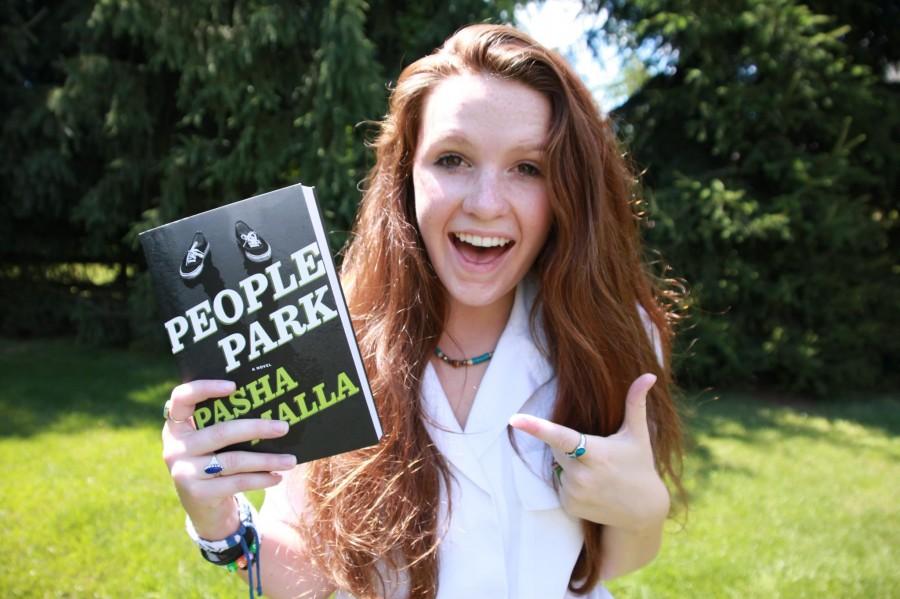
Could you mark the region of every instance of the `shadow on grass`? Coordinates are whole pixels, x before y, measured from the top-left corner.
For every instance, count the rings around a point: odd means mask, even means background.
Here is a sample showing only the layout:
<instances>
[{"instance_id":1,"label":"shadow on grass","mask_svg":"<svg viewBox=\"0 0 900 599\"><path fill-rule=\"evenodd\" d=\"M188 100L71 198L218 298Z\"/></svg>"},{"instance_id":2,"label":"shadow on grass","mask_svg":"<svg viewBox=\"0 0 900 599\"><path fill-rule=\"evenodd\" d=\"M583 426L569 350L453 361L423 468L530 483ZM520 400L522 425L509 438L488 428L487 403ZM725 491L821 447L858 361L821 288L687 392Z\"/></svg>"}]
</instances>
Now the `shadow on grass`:
<instances>
[{"instance_id":1,"label":"shadow on grass","mask_svg":"<svg viewBox=\"0 0 900 599\"><path fill-rule=\"evenodd\" d=\"M84 347L69 339L23 341L0 339L0 423L0 436L28 436L49 429L79 430L102 423L111 426L162 425L161 408L171 389L178 382L173 358L166 355ZM694 443L688 447L690 458L705 468L716 467L713 455L702 441L709 438L730 438L748 443L765 444L778 437L797 436L819 439L852 447L860 443L859 438L836 431L833 425L839 421L851 422L890 436L900 435L900 395L844 399L816 402L756 394L703 392L687 394L685 424ZM829 426L822 428L819 418L827 420Z\"/></svg>"},{"instance_id":2,"label":"shadow on grass","mask_svg":"<svg viewBox=\"0 0 900 599\"><path fill-rule=\"evenodd\" d=\"M47 431L62 432L78 432L100 426L124 427L162 425L161 408L173 385L178 382L173 361L170 357L118 350L84 347L69 339L23 341L0 339L0 378L4 383L0 389L0 437L27 437Z\"/></svg>"},{"instance_id":3,"label":"shadow on grass","mask_svg":"<svg viewBox=\"0 0 900 599\"><path fill-rule=\"evenodd\" d=\"M686 453L691 466L692 498L700 496L714 473L731 472L751 477L755 474L751 469L736 467L716 459L711 447L718 440L730 440L757 447L776 454L785 441L802 438L852 450L874 450L884 453L887 459L900 461L900 453L880 444L874 449L870 441L873 436L895 437L900 434L900 396L842 397L818 402L769 394L738 392L717 393L706 391L697 393L688 393L683 401L685 426L688 434ZM865 431L859 431L855 426L863 427Z\"/></svg>"}]
</instances>

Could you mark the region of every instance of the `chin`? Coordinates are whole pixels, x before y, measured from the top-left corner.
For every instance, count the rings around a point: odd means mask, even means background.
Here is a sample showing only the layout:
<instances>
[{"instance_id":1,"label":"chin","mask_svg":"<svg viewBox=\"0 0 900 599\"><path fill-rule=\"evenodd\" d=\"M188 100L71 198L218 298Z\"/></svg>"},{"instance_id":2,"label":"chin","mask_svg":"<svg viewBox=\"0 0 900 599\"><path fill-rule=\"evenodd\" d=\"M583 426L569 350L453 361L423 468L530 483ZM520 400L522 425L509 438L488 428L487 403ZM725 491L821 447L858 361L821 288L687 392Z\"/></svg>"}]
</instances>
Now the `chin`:
<instances>
[{"instance_id":1,"label":"chin","mask_svg":"<svg viewBox=\"0 0 900 599\"><path fill-rule=\"evenodd\" d=\"M447 294L448 300L453 303L471 308L485 308L493 306L499 303L508 301L511 302L515 294L516 285L485 288L479 285L464 285L457 284L445 287Z\"/></svg>"}]
</instances>

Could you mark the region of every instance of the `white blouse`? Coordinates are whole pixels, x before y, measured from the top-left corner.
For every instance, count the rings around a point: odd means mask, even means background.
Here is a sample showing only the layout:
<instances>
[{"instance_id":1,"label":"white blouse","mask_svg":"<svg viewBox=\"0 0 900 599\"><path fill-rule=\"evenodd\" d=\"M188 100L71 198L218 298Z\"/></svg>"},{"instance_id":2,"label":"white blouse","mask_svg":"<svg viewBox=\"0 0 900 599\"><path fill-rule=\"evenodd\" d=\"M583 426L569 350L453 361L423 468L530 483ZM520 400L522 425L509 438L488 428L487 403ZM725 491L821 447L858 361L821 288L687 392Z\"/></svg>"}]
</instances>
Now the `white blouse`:
<instances>
[{"instance_id":1,"label":"white blouse","mask_svg":"<svg viewBox=\"0 0 900 599\"><path fill-rule=\"evenodd\" d=\"M466 599L474 597L521 599L576 599L568 590L569 578L584 541L579 519L566 513L552 484L551 455L543 442L507 427L509 417L518 412L549 418L557 391L552 368L531 338L528 312L535 296L531 285L519 285L510 317L476 394L464 431L459 425L432 365L426 366L420 395L427 415L426 426L437 448L447 460L453 479L451 486L452 513L447 513L447 489L442 489L440 511L440 544L438 550L438 599ZM387 575L385 579L394 581L388 597L405 597L403 576ZM599 583L586 597L590 599L613 599L607 590ZM508 430L513 430L518 453L510 441ZM337 591L336 598L350 599L350 595Z\"/></svg>"},{"instance_id":2,"label":"white blouse","mask_svg":"<svg viewBox=\"0 0 900 599\"><path fill-rule=\"evenodd\" d=\"M452 514L447 522L445 497L441 501L446 531L439 549L439 599L487 597L518 599L575 598L567 589L569 578L584 541L580 521L566 513L552 484L551 455L544 443L524 433L513 431L518 453L509 440L508 418L519 411L549 419L556 396L556 387L552 368L533 341L528 320L535 289L530 285L519 285L511 315L482 380L464 430L460 428L434 369L428 364L422 386L422 399L431 423L425 423L434 442L448 462L455 481L452 486ZM600 584L586 596L592 599L612 598L606 589Z\"/></svg>"}]
</instances>

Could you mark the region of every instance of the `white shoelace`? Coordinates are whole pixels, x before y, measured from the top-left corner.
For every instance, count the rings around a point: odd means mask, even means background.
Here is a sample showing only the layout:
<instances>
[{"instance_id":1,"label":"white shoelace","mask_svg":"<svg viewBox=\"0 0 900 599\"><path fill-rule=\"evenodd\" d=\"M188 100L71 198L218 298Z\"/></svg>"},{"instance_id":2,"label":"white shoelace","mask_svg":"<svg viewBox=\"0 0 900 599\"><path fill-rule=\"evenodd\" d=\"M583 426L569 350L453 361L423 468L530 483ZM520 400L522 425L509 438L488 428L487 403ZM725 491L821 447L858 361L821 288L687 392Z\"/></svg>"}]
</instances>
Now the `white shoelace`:
<instances>
[{"instance_id":1,"label":"white shoelace","mask_svg":"<svg viewBox=\"0 0 900 599\"><path fill-rule=\"evenodd\" d=\"M197 244L195 244L187 251L186 262L187 264L191 264L198 260L198 259L202 259L206 254L198 249L197 248Z\"/></svg>"},{"instance_id":2,"label":"white shoelace","mask_svg":"<svg viewBox=\"0 0 900 599\"><path fill-rule=\"evenodd\" d=\"M249 233L240 235L243 242L251 248L255 248L260 246L262 244L259 240L255 231L250 231Z\"/></svg>"}]
</instances>

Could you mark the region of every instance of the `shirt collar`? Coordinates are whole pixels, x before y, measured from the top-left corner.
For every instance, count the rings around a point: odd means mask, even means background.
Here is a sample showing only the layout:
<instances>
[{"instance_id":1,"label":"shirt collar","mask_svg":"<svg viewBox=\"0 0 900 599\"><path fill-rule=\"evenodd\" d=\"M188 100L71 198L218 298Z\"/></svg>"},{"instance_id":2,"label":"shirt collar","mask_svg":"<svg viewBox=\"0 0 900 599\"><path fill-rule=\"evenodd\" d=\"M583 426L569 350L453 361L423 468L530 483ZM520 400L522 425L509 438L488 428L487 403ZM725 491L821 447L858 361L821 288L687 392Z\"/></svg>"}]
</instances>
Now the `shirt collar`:
<instances>
[{"instance_id":1,"label":"shirt collar","mask_svg":"<svg viewBox=\"0 0 900 599\"><path fill-rule=\"evenodd\" d=\"M430 363L426 367L422 385L422 398L427 427L435 443L444 456L477 484L487 489L479 459L501 433L505 436L509 417L519 411L536 390L552 378L554 370L533 339L529 316L536 296L536 285L526 278L517 288L514 303L509 318L479 387L464 430L459 427L436 373ZM542 336L542 328L539 321L535 333Z\"/></svg>"}]
</instances>

